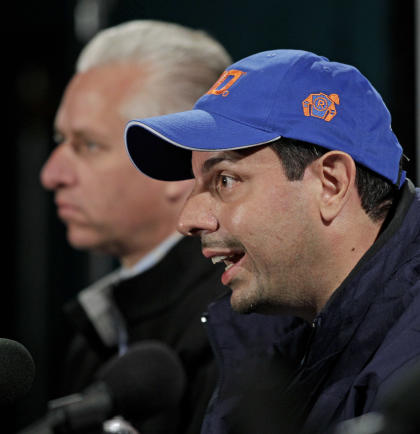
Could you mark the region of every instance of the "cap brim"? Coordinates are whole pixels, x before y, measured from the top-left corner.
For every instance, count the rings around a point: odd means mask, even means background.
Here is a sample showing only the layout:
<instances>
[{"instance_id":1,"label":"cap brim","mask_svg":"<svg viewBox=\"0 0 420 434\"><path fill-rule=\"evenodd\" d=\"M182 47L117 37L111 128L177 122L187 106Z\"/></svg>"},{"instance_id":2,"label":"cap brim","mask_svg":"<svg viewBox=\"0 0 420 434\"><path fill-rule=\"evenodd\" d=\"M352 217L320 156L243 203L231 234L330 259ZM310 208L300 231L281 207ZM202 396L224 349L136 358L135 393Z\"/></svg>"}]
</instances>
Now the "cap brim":
<instances>
[{"instance_id":1,"label":"cap brim","mask_svg":"<svg viewBox=\"0 0 420 434\"><path fill-rule=\"evenodd\" d=\"M152 178L168 181L188 179L193 177L191 166L191 151L210 151L239 149L266 144L279 138L278 134L268 131L261 130L203 110L194 109L188 111L144 119L132 120L127 124L125 132L125 140L128 153L135 166L143 173Z\"/></svg>"}]
</instances>

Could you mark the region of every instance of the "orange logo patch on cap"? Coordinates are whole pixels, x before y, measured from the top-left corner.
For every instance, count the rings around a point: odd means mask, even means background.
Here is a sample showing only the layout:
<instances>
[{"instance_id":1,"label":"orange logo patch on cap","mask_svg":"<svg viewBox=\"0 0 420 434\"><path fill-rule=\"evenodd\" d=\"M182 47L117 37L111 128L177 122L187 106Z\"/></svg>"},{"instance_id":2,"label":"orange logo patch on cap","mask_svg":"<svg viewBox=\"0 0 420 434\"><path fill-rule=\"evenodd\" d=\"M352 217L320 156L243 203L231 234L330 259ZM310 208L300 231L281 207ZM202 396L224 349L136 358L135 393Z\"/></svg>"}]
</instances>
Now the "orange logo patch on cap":
<instances>
[{"instance_id":1,"label":"orange logo patch on cap","mask_svg":"<svg viewBox=\"0 0 420 434\"><path fill-rule=\"evenodd\" d=\"M242 75L246 74L246 72L238 70L226 70L222 74L212 87L208 90L207 94L221 95L225 97L229 95L229 91L227 89L231 87ZM230 77L229 81L225 81L229 78ZM220 86L223 84L222 88Z\"/></svg>"},{"instance_id":2,"label":"orange logo patch on cap","mask_svg":"<svg viewBox=\"0 0 420 434\"><path fill-rule=\"evenodd\" d=\"M332 120L337 113L335 105L339 105L340 103L339 97L337 94L333 94L327 95L323 93L315 93L309 95L302 103L303 107L303 111L305 116L311 116L323 119L328 122Z\"/></svg>"}]
</instances>

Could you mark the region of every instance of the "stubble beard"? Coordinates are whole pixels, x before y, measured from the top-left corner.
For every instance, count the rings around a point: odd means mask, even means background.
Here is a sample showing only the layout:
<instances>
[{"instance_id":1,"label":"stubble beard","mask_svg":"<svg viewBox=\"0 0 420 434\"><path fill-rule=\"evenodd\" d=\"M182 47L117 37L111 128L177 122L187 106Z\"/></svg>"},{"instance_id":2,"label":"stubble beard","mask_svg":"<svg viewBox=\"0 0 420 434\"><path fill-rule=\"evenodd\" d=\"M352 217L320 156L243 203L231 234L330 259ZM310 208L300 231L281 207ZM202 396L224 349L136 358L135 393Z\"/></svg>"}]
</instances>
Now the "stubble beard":
<instances>
[{"instance_id":1,"label":"stubble beard","mask_svg":"<svg viewBox=\"0 0 420 434\"><path fill-rule=\"evenodd\" d=\"M251 281L247 282L239 279L233 280L231 285L232 289L231 303L232 309L241 314L260 313L264 313L270 304L264 295L264 291L262 283L258 277L255 268L249 272L252 276Z\"/></svg>"},{"instance_id":2,"label":"stubble beard","mask_svg":"<svg viewBox=\"0 0 420 434\"><path fill-rule=\"evenodd\" d=\"M241 314L260 313L274 313L274 309L273 302L269 300L265 294L263 282L256 269L254 265L249 272L251 276L249 283L238 277L234 278L229 285L232 291L231 300L231 306L234 311ZM242 251L246 254L247 252L245 247L240 241L233 237L227 237L223 239L212 239L211 235L201 237L202 248L223 248ZM251 260L247 262L251 265Z\"/></svg>"}]
</instances>

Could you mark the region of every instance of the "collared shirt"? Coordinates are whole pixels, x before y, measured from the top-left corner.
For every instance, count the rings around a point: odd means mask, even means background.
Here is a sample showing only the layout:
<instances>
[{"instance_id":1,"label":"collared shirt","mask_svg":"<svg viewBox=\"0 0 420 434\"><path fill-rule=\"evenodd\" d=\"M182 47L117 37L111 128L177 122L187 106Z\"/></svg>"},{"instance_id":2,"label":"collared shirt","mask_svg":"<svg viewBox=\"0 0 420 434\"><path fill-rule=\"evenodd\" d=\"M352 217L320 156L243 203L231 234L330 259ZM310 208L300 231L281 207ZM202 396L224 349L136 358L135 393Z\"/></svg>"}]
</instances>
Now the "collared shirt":
<instances>
[{"instance_id":1,"label":"collared shirt","mask_svg":"<svg viewBox=\"0 0 420 434\"><path fill-rule=\"evenodd\" d=\"M146 271L151 268L164 258L167 253L184 237L178 233L174 233L137 262L133 267L120 267L91 285L78 294L78 299L97 332L105 344L110 347L117 344L120 355L125 353L127 349L128 340L125 322L114 303L112 295L112 288L123 280L129 279Z\"/></svg>"},{"instance_id":2,"label":"collared shirt","mask_svg":"<svg viewBox=\"0 0 420 434\"><path fill-rule=\"evenodd\" d=\"M176 243L182 239L183 235L179 233L175 233L166 239L151 251L139 260L134 266L130 267L121 267L119 270L119 275L120 279L125 279L130 278L138 274L142 273L151 268L159 262L169 251Z\"/></svg>"}]
</instances>

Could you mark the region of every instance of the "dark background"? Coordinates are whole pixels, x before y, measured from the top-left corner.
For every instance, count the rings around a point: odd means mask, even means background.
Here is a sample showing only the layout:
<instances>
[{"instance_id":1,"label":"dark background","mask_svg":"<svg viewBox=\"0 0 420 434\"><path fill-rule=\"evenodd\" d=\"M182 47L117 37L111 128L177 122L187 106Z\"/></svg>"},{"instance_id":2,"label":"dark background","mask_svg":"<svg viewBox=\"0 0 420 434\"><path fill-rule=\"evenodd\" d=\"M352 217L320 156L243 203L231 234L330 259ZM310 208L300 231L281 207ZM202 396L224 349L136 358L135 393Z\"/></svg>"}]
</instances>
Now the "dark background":
<instances>
[{"instance_id":1,"label":"dark background","mask_svg":"<svg viewBox=\"0 0 420 434\"><path fill-rule=\"evenodd\" d=\"M355 65L366 75L382 95L393 116L393 128L411 161L407 169L410 178L415 181L416 142L415 119L415 21L414 0L395 1L389 0L326 0L322 2L304 1L263 0L251 2L235 0L228 1L156 0L46 0L35 2L25 0L3 6L0 30L3 42L1 74L3 115L2 169L4 232L4 279L0 309L0 337L15 339L24 344L34 357L37 368L36 380L29 394L1 416L3 425L1 432L13 432L43 415L48 398L55 397L59 366L67 339L67 329L61 314L61 306L80 289L114 265L108 259L75 251L67 245L63 226L56 217L51 194L43 191L39 182L39 171L53 146L51 125L63 90L73 71L73 64L82 45L98 29L136 18L163 19L206 30L224 44L235 60L259 51L278 48L306 49L334 60Z\"/></svg>"}]
</instances>

